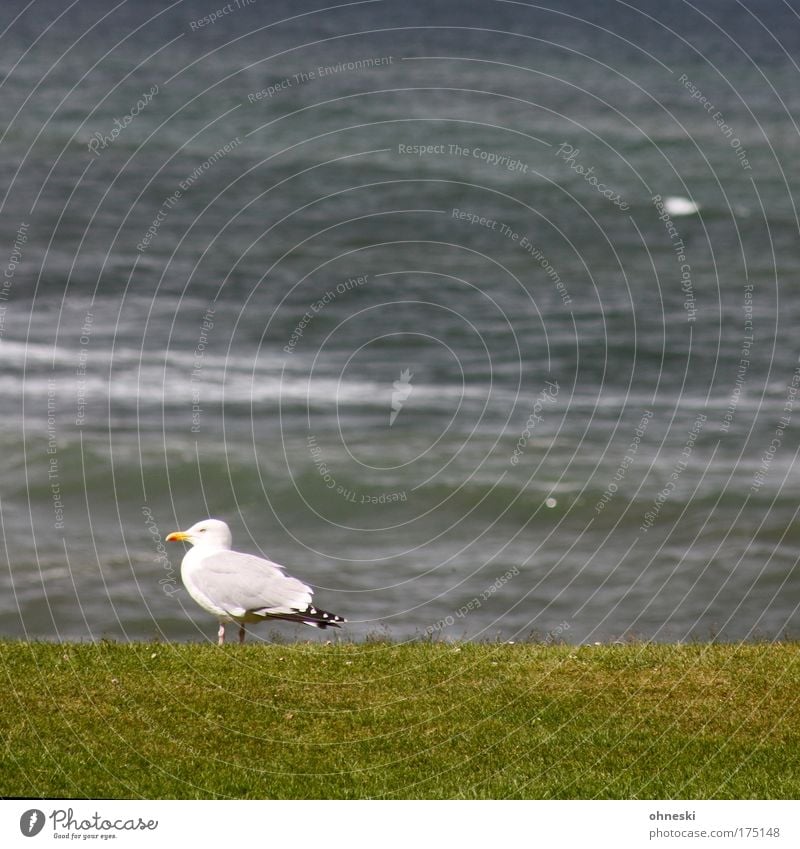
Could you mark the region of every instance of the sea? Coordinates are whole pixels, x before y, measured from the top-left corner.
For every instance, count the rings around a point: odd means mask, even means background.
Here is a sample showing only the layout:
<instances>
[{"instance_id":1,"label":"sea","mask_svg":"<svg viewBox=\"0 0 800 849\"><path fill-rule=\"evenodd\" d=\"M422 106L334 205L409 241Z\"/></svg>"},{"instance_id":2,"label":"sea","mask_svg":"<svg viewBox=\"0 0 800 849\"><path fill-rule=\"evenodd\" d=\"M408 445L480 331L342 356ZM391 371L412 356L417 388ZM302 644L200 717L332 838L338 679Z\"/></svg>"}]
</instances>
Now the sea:
<instances>
[{"instance_id":1,"label":"sea","mask_svg":"<svg viewBox=\"0 0 800 849\"><path fill-rule=\"evenodd\" d=\"M349 619L340 632L277 622L252 626L250 640L461 640L581 643L776 640L797 638L800 595L800 266L798 198L800 7L795 0L467 1L325 3L281 0L80 2L4 2L0 14L0 403L2 407L0 637L33 640L213 642L218 625L188 597L179 573L185 546L165 537L211 515L229 522L236 549L269 558L314 588L316 605Z\"/></svg>"}]
</instances>

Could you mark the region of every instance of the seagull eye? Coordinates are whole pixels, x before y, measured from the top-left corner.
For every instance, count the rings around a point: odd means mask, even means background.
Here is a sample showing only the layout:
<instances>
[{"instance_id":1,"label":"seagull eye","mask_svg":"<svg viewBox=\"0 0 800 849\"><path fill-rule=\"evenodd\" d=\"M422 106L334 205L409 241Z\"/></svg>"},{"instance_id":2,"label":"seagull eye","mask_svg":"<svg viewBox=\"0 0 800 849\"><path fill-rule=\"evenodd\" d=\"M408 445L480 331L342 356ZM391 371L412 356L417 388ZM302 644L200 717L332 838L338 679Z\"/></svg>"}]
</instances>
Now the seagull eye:
<instances>
[{"instance_id":1,"label":"seagull eye","mask_svg":"<svg viewBox=\"0 0 800 849\"><path fill-rule=\"evenodd\" d=\"M200 531L202 533L206 532L207 529L205 528L201 528Z\"/></svg>"}]
</instances>

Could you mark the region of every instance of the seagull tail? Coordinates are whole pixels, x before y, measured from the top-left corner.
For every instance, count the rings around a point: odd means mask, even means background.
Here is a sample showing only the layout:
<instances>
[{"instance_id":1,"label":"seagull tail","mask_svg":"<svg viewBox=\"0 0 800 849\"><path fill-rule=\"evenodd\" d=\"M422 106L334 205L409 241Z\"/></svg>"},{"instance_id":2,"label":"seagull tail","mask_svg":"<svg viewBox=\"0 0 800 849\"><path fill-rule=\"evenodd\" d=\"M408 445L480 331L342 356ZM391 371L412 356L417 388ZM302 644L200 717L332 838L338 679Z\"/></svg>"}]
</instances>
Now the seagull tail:
<instances>
[{"instance_id":1,"label":"seagull tail","mask_svg":"<svg viewBox=\"0 0 800 849\"><path fill-rule=\"evenodd\" d=\"M268 614L270 618L280 619L285 621L298 622L322 629L326 629L330 627L340 628L341 624L348 622L345 618L329 612L321 610L313 605L309 605L305 610L297 610L297 612L276 614L274 613Z\"/></svg>"},{"instance_id":2,"label":"seagull tail","mask_svg":"<svg viewBox=\"0 0 800 849\"><path fill-rule=\"evenodd\" d=\"M298 613L299 620L310 626L325 629L329 627L341 628L341 623L345 623L347 620L340 616L320 609L311 605L303 611Z\"/></svg>"}]
</instances>

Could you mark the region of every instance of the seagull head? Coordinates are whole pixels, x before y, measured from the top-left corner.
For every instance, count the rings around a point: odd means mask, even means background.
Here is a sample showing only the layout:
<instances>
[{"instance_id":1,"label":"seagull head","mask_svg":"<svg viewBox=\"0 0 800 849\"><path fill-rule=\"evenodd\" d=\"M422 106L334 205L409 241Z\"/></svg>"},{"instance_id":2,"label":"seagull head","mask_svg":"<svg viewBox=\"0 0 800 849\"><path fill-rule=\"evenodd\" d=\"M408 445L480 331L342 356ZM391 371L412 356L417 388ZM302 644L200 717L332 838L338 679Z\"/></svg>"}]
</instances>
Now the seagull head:
<instances>
[{"instance_id":1,"label":"seagull head","mask_svg":"<svg viewBox=\"0 0 800 849\"><path fill-rule=\"evenodd\" d=\"M166 538L166 542L175 541L187 542L194 546L212 549L230 549L232 542L232 537L229 527L224 521L209 518L196 523L187 530L170 533Z\"/></svg>"}]
</instances>

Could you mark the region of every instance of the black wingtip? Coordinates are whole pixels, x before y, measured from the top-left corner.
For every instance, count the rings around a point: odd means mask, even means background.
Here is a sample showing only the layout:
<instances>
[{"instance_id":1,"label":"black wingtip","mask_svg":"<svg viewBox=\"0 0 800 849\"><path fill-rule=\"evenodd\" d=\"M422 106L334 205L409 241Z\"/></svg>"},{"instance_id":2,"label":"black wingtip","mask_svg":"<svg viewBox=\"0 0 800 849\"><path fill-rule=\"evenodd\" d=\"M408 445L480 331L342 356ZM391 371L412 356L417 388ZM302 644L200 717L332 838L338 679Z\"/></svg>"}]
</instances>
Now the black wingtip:
<instances>
[{"instance_id":1,"label":"black wingtip","mask_svg":"<svg viewBox=\"0 0 800 849\"><path fill-rule=\"evenodd\" d=\"M307 624L323 629L330 627L341 627L341 624L348 622L345 618L329 612L320 609L310 604L307 609L303 611L298 611L299 616Z\"/></svg>"}]
</instances>

